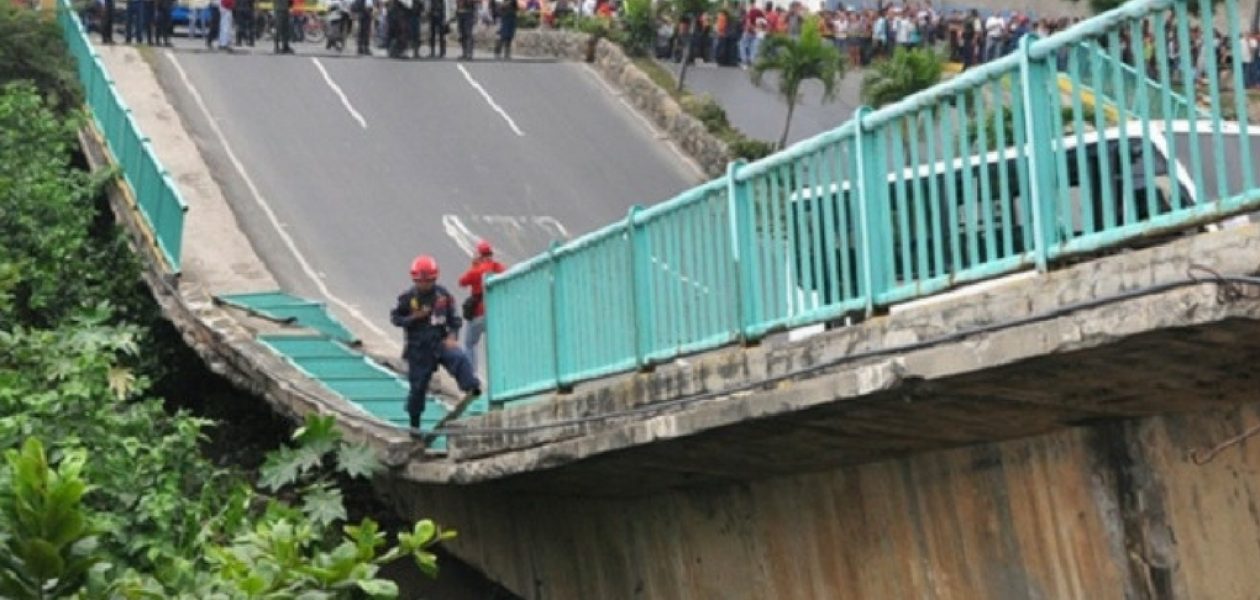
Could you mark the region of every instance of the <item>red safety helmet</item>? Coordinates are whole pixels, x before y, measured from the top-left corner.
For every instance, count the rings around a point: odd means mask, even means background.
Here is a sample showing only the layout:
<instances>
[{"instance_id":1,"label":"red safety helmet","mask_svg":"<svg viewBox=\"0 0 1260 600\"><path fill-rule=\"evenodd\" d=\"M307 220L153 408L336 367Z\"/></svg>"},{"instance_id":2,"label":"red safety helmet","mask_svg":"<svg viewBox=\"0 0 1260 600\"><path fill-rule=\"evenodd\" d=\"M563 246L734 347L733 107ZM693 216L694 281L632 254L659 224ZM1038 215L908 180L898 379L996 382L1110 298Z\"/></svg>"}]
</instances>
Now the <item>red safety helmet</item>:
<instances>
[{"instance_id":1,"label":"red safety helmet","mask_svg":"<svg viewBox=\"0 0 1260 600\"><path fill-rule=\"evenodd\" d=\"M477 252L479 256L491 256L493 253L493 249L491 245L488 241L483 240L478 242L477 247Z\"/></svg>"},{"instance_id":2,"label":"red safety helmet","mask_svg":"<svg viewBox=\"0 0 1260 600\"><path fill-rule=\"evenodd\" d=\"M419 255L413 262L410 269L411 279L434 280L438 279L439 269L436 261L433 257L426 255Z\"/></svg>"}]
</instances>

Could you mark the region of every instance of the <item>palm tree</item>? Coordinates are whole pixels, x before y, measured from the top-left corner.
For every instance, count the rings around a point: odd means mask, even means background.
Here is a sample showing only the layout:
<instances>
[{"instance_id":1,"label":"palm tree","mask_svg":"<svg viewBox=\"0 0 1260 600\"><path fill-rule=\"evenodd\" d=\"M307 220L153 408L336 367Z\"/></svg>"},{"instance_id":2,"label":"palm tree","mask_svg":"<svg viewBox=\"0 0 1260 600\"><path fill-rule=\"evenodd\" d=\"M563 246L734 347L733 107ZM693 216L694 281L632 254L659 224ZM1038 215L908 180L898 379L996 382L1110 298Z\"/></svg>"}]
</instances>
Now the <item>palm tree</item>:
<instances>
[{"instance_id":1,"label":"palm tree","mask_svg":"<svg viewBox=\"0 0 1260 600\"><path fill-rule=\"evenodd\" d=\"M838 80L843 73L844 66L837 48L823 40L818 17L811 14L805 21L798 39L778 35L767 38L750 72L754 85L760 86L763 75L768 71L777 71L779 76L779 92L788 105L784 128L778 146L782 149L786 144L795 107L798 102L801 83L807 79L817 79L823 84L823 101L830 101L834 99Z\"/></svg>"},{"instance_id":2,"label":"palm tree","mask_svg":"<svg viewBox=\"0 0 1260 600\"><path fill-rule=\"evenodd\" d=\"M890 58L879 60L872 64L863 79L861 95L864 102L875 108L892 103L914 93L928 88L939 82L942 76L944 62L941 56L928 49L905 50L898 47Z\"/></svg>"}]
</instances>

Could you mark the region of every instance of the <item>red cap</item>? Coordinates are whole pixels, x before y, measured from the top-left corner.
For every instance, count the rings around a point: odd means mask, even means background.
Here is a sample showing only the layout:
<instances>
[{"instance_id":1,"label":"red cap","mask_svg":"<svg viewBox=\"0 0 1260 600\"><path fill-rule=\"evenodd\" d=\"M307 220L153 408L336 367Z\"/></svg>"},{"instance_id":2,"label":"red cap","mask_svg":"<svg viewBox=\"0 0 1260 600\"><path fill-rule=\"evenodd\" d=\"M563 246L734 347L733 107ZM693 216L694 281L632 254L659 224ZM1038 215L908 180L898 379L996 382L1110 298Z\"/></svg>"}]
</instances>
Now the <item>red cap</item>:
<instances>
[{"instance_id":1,"label":"red cap","mask_svg":"<svg viewBox=\"0 0 1260 600\"><path fill-rule=\"evenodd\" d=\"M491 245L488 241L483 240L478 242L477 247L477 251L478 255L483 256L489 256L493 254L493 249Z\"/></svg>"}]
</instances>

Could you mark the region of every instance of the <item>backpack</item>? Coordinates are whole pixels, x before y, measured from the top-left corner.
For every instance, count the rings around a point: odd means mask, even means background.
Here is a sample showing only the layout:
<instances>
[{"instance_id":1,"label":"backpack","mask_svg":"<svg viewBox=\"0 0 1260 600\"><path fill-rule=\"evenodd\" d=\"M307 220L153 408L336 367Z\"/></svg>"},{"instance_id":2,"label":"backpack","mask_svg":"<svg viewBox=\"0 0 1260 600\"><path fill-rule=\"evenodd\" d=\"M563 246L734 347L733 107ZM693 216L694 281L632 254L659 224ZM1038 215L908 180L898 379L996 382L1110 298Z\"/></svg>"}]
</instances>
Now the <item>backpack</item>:
<instances>
[{"instance_id":1,"label":"backpack","mask_svg":"<svg viewBox=\"0 0 1260 600\"><path fill-rule=\"evenodd\" d=\"M481 300L481 295L471 295L462 303L462 317L466 320L470 320L475 318L475 313Z\"/></svg>"}]
</instances>

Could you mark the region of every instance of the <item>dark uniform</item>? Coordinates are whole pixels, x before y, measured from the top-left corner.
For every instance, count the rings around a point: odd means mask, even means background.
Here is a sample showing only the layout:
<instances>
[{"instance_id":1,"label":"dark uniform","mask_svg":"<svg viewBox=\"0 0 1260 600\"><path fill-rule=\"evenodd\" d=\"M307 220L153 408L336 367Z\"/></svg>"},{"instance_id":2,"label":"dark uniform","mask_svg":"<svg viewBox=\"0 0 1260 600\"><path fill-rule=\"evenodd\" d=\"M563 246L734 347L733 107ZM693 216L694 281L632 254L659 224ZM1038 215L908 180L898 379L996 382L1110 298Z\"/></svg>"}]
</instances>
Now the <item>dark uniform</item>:
<instances>
[{"instance_id":1,"label":"dark uniform","mask_svg":"<svg viewBox=\"0 0 1260 600\"><path fill-rule=\"evenodd\" d=\"M476 0L457 0L456 9L456 15L459 39L461 46L461 58L465 60L473 60L474 48L473 30L476 18Z\"/></svg>"},{"instance_id":2,"label":"dark uniform","mask_svg":"<svg viewBox=\"0 0 1260 600\"><path fill-rule=\"evenodd\" d=\"M100 11L101 9L101 17L99 23L102 44L113 44L112 38L114 27L115 5L114 0L101 0Z\"/></svg>"},{"instance_id":3,"label":"dark uniform","mask_svg":"<svg viewBox=\"0 0 1260 600\"><path fill-rule=\"evenodd\" d=\"M513 40L517 29L517 22L518 8L516 0L505 0L499 10L499 35L495 45L494 52L496 58L502 57L510 61Z\"/></svg>"},{"instance_id":4,"label":"dark uniform","mask_svg":"<svg viewBox=\"0 0 1260 600\"><path fill-rule=\"evenodd\" d=\"M283 53L290 54L294 52L290 46L291 37L292 19L290 15L290 0L274 0L273 10L274 22L274 43L273 47L275 53Z\"/></svg>"},{"instance_id":5,"label":"dark uniform","mask_svg":"<svg viewBox=\"0 0 1260 600\"><path fill-rule=\"evenodd\" d=\"M418 58L421 44L421 18L423 10L422 0L412 0L411 5L406 9L408 42L412 52L412 58Z\"/></svg>"},{"instance_id":6,"label":"dark uniform","mask_svg":"<svg viewBox=\"0 0 1260 600\"><path fill-rule=\"evenodd\" d=\"M154 27L156 36L156 43L162 45L171 46L171 34L173 27L172 16L173 4L172 0L156 0L155 7L155 23Z\"/></svg>"},{"instance_id":7,"label":"dark uniform","mask_svg":"<svg viewBox=\"0 0 1260 600\"><path fill-rule=\"evenodd\" d=\"M419 427L431 377L439 364L456 379L460 389L473 395L480 395L480 384L467 357L460 348L448 348L443 342L450 337L457 338L462 322L458 315L455 298L444 288L436 284L424 293L414 287L401 294L390 316L392 324L405 330L405 343L403 358L407 361L410 390L407 402L407 409L412 429Z\"/></svg>"},{"instance_id":8,"label":"dark uniform","mask_svg":"<svg viewBox=\"0 0 1260 600\"><path fill-rule=\"evenodd\" d=\"M372 6L365 1L356 1L352 6L352 12L354 12L358 21L357 54L362 55L370 55L371 51L370 47L371 39L372 17Z\"/></svg>"},{"instance_id":9,"label":"dark uniform","mask_svg":"<svg viewBox=\"0 0 1260 600\"><path fill-rule=\"evenodd\" d=\"M155 44L155 31L156 25L155 21L156 11L156 4L155 0L141 0L141 31L144 39L137 39L137 43L144 42L151 46Z\"/></svg>"},{"instance_id":10,"label":"dark uniform","mask_svg":"<svg viewBox=\"0 0 1260 600\"><path fill-rule=\"evenodd\" d=\"M446 53L446 44L445 37L447 33L446 14L446 9L445 0L431 0L428 16L430 29L429 48L429 57L435 56L444 58ZM435 47L440 49L435 53Z\"/></svg>"},{"instance_id":11,"label":"dark uniform","mask_svg":"<svg viewBox=\"0 0 1260 600\"><path fill-rule=\"evenodd\" d=\"M245 45L252 47L254 46L256 37L255 26L256 21L255 8L255 0L238 0L235 12L234 21L236 25L236 42L238 46Z\"/></svg>"}]
</instances>

